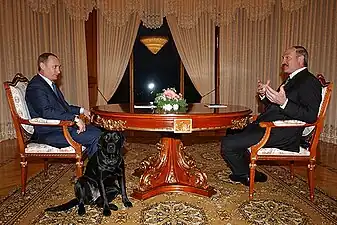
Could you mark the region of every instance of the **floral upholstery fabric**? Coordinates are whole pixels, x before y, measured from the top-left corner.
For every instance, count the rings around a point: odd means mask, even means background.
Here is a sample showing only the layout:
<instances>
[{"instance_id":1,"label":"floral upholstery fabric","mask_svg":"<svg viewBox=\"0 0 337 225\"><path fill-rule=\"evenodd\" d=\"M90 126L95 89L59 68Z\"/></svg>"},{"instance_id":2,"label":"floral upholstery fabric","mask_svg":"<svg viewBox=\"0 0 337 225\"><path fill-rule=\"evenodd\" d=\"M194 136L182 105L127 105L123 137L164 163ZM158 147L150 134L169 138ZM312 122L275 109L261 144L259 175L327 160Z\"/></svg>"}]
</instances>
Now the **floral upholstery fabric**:
<instances>
[{"instance_id":1,"label":"floral upholstery fabric","mask_svg":"<svg viewBox=\"0 0 337 225\"><path fill-rule=\"evenodd\" d=\"M51 124L55 125L60 123L60 120L45 119L43 118L32 118L34 119L30 119L29 122L35 125L35 124L37 125L41 124L39 125L44 124L44 125L47 124Z\"/></svg>"},{"instance_id":2,"label":"floral upholstery fabric","mask_svg":"<svg viewBox=\"0 0 337 225\"><path fill-rule=\"evenodd\" d=\"M25 99L25 95L27 86L27 83L25 82L18 82L16 86L10 86L10 89L12 94L15 107L18 115L23 119L27 119L27 120L31 119L28 109ZM30 125L28 125L22 124L21 126L23 127L25 131L32 135L34 131L34 127Z\"/></svg>"},{"instance_id":3,"label":"floral upholstery fabric","mask_svg":"<svg viewBox=\"0 0 337 225\"><path fill-rule=\"evenodd\" d=\"M25 153L75 153L75 149L74 148L70 146L62 148L58 148L50 146L51 145L43 144L33 143L29 143L25 149ZM83 146L82 146L82 152L87 148Z\"/></svg>"},{"instance_id":4,"label":"floral upholstery fabric","mask_svg":"<svg viewBox=\"0 0 337 225\"><path fill-rule=\"evenodd\" d=\"M259 150L257 155L275 155L292 156L308 156L310 155L310 151L302 147L300 147L300 151L299 153L295 152L287 151L276 148L262 148Z\"/></svg>"}]
</instances>

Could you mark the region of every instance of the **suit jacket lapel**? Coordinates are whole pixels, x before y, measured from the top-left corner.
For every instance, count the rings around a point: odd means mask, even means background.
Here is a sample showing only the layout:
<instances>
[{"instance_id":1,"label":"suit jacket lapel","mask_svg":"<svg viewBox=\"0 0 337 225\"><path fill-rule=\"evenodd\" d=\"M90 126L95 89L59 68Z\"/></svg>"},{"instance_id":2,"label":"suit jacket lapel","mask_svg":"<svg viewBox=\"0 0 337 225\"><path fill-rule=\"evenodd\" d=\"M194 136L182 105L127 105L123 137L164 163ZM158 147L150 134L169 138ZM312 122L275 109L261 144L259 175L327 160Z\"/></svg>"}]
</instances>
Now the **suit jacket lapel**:
<instances>
[{"instance_id":1,"label":"suit jacket lapel","mask_svg":"<svg viewBox=\"0 0 337 225\"><path fill-rule=\"evenodd\" d=\"M302 71L297 74L292 78L289 81L285 86L284 89L285 87L285 91L290 90L293 85L295 84L298 79L306 73L308 72L306 68L305 70Z\"/></svg>"},{"instance_id":2,"label":"suit jacket lapel","mask_svg":"<svg viewBox=\"0 0 337 225\"><path fill-rule=\"evenodd\" d=\"M60 97L59 98L56 94L46 81L39 75L37 75L39 78L41 82L45 87L45 88L49 90L50 94L54 96L55 100L60 103L63 108L67 111L70 111L67 106L67 104L65 104L65 100L64 100L63 96L58 87L56 89L57 92Z\"/></svg>"},{"instance_id":3,"label":"suit jacket lapel","mask_svg":"<svg viewBox=\"0 0 337 225\"><path fill-rule=\"evenodd\" d=\"M68 105L65 100L63 95L59 89L60 88L56 87L57 95L58 93L57 99L67 111L71 111L70 110L67 105ZM56 94L55 95L56 97Z\"/></svg>"}]
</instances>

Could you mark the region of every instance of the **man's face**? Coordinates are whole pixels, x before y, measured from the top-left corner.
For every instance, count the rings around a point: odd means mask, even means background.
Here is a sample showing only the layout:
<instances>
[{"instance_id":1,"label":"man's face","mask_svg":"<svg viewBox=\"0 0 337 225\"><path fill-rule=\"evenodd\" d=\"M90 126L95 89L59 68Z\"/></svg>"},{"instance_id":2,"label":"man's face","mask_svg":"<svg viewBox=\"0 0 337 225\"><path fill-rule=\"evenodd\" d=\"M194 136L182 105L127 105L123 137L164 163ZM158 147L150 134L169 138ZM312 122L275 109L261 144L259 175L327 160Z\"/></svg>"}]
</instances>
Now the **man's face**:
<instances>
[{"instance_id":1,"label":"man's face","mask_svg":"<svg viewBox=\"0 0 337 225\"><path fill-rule=\"evenodd\" d=\"M298 56L296 53L296 49L294 48L288 48L284 53L282 57L282 68L283 72L291 74L289 73L291 73L303 67L304 67L304 56Z\"/></svg>"},{"instance_id":2,"label":"man's face","mask_svg":"<svg viewBox=\"0 0 337 225\"><path fill-rule=\"evenodd\" d=\"M61 72L60 69L61 66L59 61L58 58L57 58L53 56L49 56L47 61L44 63L40 63L41 70L40 73L52 81L56 81L58 78L58 76L60 73Z\"/></svg>"}]
</instances>

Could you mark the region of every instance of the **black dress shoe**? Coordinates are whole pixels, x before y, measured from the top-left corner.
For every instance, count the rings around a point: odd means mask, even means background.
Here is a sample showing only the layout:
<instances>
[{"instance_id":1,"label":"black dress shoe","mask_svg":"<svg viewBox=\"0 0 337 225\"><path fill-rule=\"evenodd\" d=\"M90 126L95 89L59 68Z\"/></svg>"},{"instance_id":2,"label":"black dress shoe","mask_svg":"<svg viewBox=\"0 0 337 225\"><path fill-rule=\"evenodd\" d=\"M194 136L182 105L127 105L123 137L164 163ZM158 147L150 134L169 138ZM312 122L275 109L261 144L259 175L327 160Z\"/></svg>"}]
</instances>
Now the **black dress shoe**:
<instances>
[{"instance_id":1,"label":"black dress shoe","mask_svg":"<svg viewBox=\"0 0 337 225\"><path fill-rule=\"evenodd\" d=\"M249 186L249 175L238 175L230 174L229 177L230 180L235 183L241 183L246 186Z\"/></svg>"},{"instance_id":2,"label":"black dress shoe","mask_svg":"<svg viewBox=\"0 0 337 225\"><path fill-rule=\"evenodd\" d=\"M234 182L238 182L241 183L246 186L249 186L250 180L249 175L247 174L242 175L238 175L230 174L229 177L230 180ZM257 171L255 173L255 177L254 181L257 182L266 182L267 180L267 175L261 172Z\"/></svg>"}]
</instances>

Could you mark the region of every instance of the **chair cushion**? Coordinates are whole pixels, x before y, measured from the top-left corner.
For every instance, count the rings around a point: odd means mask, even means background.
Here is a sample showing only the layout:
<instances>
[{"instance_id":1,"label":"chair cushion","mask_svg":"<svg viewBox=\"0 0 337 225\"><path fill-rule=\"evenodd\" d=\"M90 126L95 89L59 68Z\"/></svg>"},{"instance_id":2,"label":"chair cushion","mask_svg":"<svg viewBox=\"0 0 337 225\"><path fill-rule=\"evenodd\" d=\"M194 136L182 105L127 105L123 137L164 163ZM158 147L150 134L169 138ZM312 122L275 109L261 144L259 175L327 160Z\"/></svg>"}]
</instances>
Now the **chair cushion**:
<instances>
[{"instance_id":1,"label":"chair cushion","mask_svg":"<svg viewBox=\"0 0 337 225\"><path fill-rule=\"evenodd\" d=\"M309 150L302 147L300 147L300 151L299 153L295 152L287 151L276 148L262 148L259 150L257 155L266 155L270 156L274 155L279 156L308 156L310 155L310 151Z\"/></svg>"},{"instance_id":2,"label":"chair cushion","mask_svg":"<svg viewBox=\"0 0 337 225\"><path fill-rule=\"evenodd\" d=\"M48 124L55 125L59 124L61 120L43 119L45 118L32 118L34 119L30 119L29 122L35 125L44 125Z\"/></svg>"},{"instance_id":3,"label":"chair cushion","mask_svg":"<svg viewBox=\"0 0 337 225\"><path fill-rule=\"evenodd\" d=\"M19 82L15 85L17 86L10 86L10 89L12 94L15 107L16 110L18 115L23 119L27 119L27 120L31 119L28 109L25 99L25 95L27 86L27 83L25 82ZM22 124L22 126L26 132L27 132L32 135L34 131L34 127L30 125L28 125Z\"/></svg>"},{"instance_id":4,"label":"chair cushion","mask_svg":"<svg viewBox=\"0 0 337 225\"><path fill-rule=\"evenodd\" d=\"M55 147L45 144L33 143L29 143L26 147L25 149L25 153L64 153L75 153L75 149L74 148L70 146L62 148L59 148ZM82 146L82 152L87 148L83 146Z\"/></svg>"}]
</instances>

